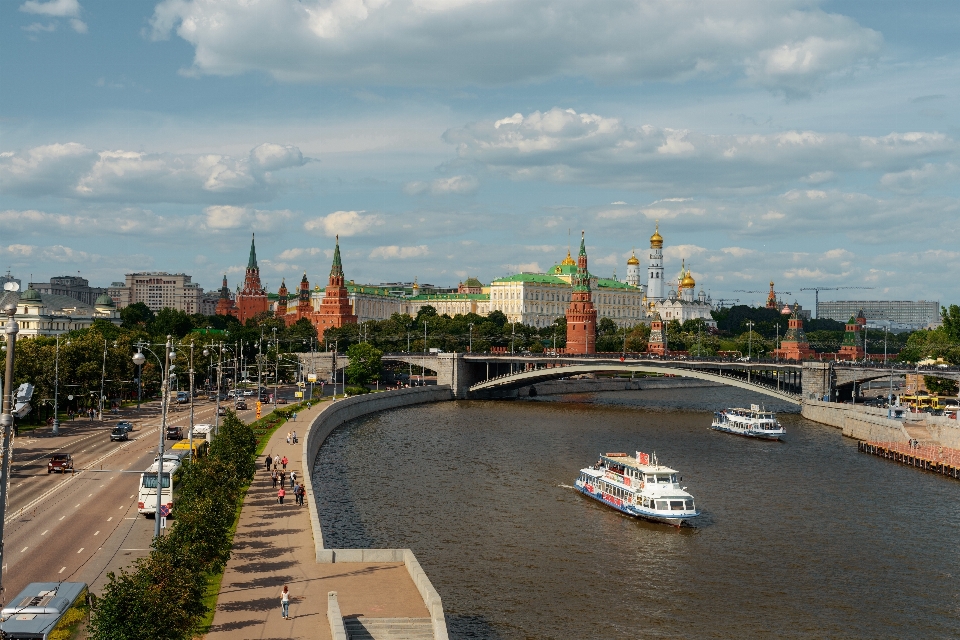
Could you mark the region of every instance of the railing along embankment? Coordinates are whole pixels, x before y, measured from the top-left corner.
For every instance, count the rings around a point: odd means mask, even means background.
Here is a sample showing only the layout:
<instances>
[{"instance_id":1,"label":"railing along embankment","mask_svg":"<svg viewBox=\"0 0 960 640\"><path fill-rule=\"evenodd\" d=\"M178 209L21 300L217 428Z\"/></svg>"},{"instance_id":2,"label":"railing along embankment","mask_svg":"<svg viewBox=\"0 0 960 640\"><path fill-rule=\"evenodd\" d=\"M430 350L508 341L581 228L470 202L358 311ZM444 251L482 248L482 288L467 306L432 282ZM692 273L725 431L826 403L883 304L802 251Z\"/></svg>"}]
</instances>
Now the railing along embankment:
<instances>
[{"instance_id":1,"label":"railing along embankment","mask_svg":"<svg viewBox=\"0 0 960 640\"><path fill-rule=\"evenodd\" d=\"M960 480L960 450L941 446L919 445L915 443L891 442L858 442L859 451L894 461L899 463L955 478Z\"/></svg>"},{"instance_id":2,"label":"railing along embankment","mask_svg":"<svg viewBox=\"0 0 960 640\"><path fill-rule=\"evenodd\" d=\"M303 449L305 498L308 505L316 553L316 563L327 563L361 562L368 563L402 562L419 593L429 614L435 640L447 640L448 636L441 599L411 549L325 549L316 498L322 488L313 486L312 468L323 442L339 426L358 417L382 411L419 404L451 400L453 395L449 385L436 385L361 395L331 402L318 414L311 424L303 441ZM338 621L330 620L335 638L340 628ZM328 609L328 616L334 608L332 603ZM330 599L335 603L337 598L334 594Z\"/></svg>"}]
</instances>

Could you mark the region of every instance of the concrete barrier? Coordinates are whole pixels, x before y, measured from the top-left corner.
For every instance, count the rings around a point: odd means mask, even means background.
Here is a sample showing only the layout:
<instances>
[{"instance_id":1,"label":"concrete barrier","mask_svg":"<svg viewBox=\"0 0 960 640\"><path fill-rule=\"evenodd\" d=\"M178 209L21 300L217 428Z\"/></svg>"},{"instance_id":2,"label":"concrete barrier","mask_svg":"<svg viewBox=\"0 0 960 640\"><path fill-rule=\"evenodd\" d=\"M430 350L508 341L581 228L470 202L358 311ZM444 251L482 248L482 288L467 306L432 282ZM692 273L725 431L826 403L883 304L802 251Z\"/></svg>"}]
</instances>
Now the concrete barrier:
<instances>
[{"instance_id":1,"label":"concrete barrier","mask_svg":"<svg viewBox=\"0 0 960 640\"><path fill-rule=\"evenodd\" d=\"M526 397L546 395L559 395L579 393L589 393L630 390L672 389L712 387L725 386L716 382L679 378L614 378L551 380L521 388L517 390L518 397ZM530 393L532 389L536 389L534 393Z\"/></svg>"},{"instance_id":2,"label":"concrete barrier","mask_svg":"<svg viewBox=\"0 0 960 640\"><path fill-rule=\"evenodd\" d=\"M317 492L312 483L313 464L324 441L339 426L351 420L364 415L411 405L450 400L454 398L449 385L412 388L358 396L330 402L312 421L303 440L304 484L318 563L349 562L403 562L419 592L430 615L435 640L449 640L441 598L410 549L325 549L316 500ZM332 615L328 600L328 618ZM339 616L339 605L335 613Z\"/></svg>"},{"instance_id":3,"label":"concrete barrier","mask_svg":"<svg viewBox=\"0 0 960 640\"><path fill-rule=\"evenodd\" d=\"M942 446L956 449L960 449L960 421L942 416L932 416L928 414L918 414L925 417L924 423L931 435L937 439Z\"/></svg>"},{"instance_id":4,"label":"concrete barrier","mask_svg":"<svg viewBox=\"0 0 960 640\"><path fill-rule=\"evenodd\" d=\"M860 406L804 399L801 414L804 418L841 429L843 435L863 441L908 442L910 437L900 421L887 419L886 410Z\"/></svg>"},{"instance_id":5,"label":"concrete barrier","mask_svg":"<svg viewBox=\"0 0 960 640\"><path fill-rule=\"evenodd\" d=\"M328 602L327 615L331 633L332 640L348 640L347 632L343 620L337 597L337 592L328 592Z\"/></svg>"}]
</instances>

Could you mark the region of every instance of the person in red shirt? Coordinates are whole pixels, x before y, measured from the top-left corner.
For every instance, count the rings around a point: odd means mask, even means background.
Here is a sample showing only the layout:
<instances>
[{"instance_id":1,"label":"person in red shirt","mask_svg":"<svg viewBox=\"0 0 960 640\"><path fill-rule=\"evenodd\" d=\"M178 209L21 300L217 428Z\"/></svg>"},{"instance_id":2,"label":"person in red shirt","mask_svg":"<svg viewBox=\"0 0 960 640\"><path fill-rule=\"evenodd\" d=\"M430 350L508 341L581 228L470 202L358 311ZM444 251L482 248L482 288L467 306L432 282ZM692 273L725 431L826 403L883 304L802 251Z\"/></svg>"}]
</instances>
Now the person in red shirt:
<instances>
[{"instance_id":1,"label":"person in red shirt","mask_svg":"<svg viewBox=\"0 0 960 640\"><path fill-rule=\"evenodd\" d=\"M278 501L280 505L282 505L284 500L285 494L285 490L281 485L281 487L278 492Z\"/></svg>"},{"instance_id":2,"label":"person in red shirt","mask_svg":"<svg viewBox=\"0 0 960 640\"><path fill-rule=\"evenodd\" d=\"M282 467L285 471L288 463L288 460L286 456L284 456L281 460Z\"/></svg>"}]
</instances>

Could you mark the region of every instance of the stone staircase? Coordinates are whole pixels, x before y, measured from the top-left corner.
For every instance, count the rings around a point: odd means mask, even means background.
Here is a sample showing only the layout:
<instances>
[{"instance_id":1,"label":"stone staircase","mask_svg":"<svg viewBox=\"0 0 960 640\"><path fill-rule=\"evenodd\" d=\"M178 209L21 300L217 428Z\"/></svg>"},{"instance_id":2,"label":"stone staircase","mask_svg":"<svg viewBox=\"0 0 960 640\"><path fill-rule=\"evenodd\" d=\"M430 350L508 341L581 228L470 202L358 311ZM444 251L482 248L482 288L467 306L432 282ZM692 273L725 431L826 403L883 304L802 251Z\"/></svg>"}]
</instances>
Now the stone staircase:
<instances>
[{"instance_id":1,"label":"stone staircase","mask_svg":"<svg viewBox=\"0 0 960 640\"><path fill-rule=\"evenodd\" d=\"M903 426L906 431L911 438L918 441L921 446L939 446L939 441L930 432L924 423L909 422L905 422Z\"/></svg>"},{"instance_id":2,"label":"stone staircase","mask_svg":"<svg viewBox=\"0 0 960 640\"><path fill-rule=\"evenodd\" d=\"M433 640L434 636L432 624L430 618L370 618L363 616L343 618L348 640Z\"/></svg>"}]
</instances>

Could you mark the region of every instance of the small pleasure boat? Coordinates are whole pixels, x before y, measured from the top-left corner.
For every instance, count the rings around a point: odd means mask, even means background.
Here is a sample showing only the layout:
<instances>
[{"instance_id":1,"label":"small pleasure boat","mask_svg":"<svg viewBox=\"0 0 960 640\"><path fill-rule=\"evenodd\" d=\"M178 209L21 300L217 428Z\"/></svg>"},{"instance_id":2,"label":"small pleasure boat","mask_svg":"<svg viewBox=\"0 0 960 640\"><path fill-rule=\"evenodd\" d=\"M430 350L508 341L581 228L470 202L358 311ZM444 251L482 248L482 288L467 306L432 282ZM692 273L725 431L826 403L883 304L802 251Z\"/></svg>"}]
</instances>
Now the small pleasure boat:
<instances>
[{"instance_id":1,"label":"small pleasure boat","mask_svg":"<svg viewBox=\"0 0 960 640\"><path fill-rule=\"evenodd\" d=\"M582 469L575 483L576 489L585 495L628 515L652 521L670 524L678 527L685 521L700 515L693 498L680 484L677 471L659 464L655 455L637 452L635 457L622 453L608 453L601 455L596 465Z\"/></svg>"},{"instance_id":2,"label":"small pleasure boat","mask_svg":"<svg viewBox=\"0 0 960 640\"><path fill-rule=\"evenodd\" d=\"M784 428L779 423L774 412L765 410L757 405L751 405L751 409L735 408L729 408L724 411L716 411L710 428L719 431L750 437L771 440L778 440L786 433Z\"/></svg>"}]
</instances>

